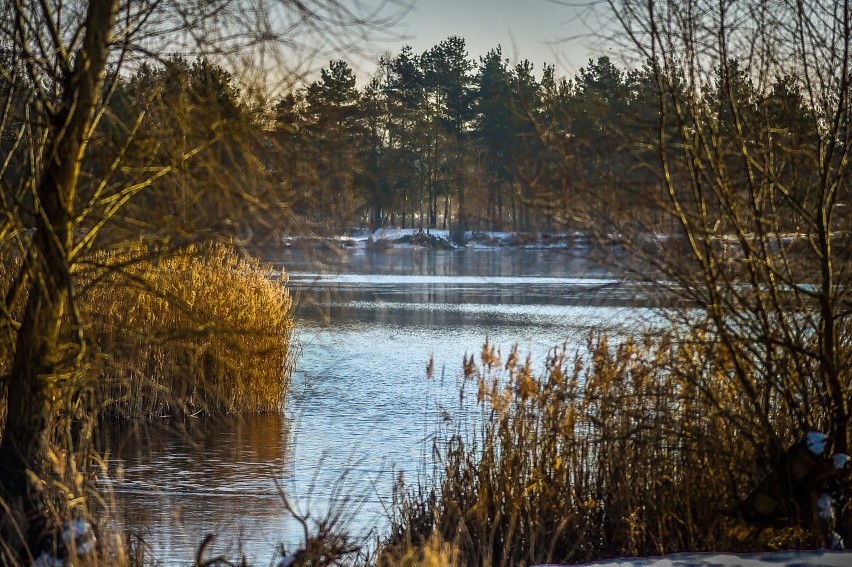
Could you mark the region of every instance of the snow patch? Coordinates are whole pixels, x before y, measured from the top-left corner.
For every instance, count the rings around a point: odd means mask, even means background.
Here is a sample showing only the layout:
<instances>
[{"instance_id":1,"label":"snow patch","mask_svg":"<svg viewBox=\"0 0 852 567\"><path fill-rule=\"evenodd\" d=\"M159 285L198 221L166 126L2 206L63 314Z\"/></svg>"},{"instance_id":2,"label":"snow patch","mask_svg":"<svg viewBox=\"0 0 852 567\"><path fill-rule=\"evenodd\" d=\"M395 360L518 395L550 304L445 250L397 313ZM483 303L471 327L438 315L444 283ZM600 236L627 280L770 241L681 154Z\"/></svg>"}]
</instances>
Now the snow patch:
<instances>
[{"instance_id":1,"label":"snow patch","mask_svg":"<svg viewBox=\"0 0 852 567\"><path fill-rule=\"evenodd\" d=\"M47 552L42 552L30 565L30 567L65 567L65 563L63 559L57 558L53 556Z\"/></svg>"},{"instance_id":2,"label":"snow patch","mask_svg":"<svg viewBox=\"0 0 852 567\"><path fill-rule=\"evenodd\" d=\"M828 549L835 551L845 550L845 545L843 540L841 536L836 532L832 531L828 537Z\"/></svg>"},{"instance_id":3,"label":"snow patch","mask_svg":"<svg viewBox=\"0 0 852 567\"><path fill-rule=\"evenodd\" d=\"M68 547L73 547L80 558L95 551L96 539L91 525L85 519L77 518L63 524L61 536L62 544Z\"/></svg>"},{"instance_id":4,"label":"snow patch","mask_svg":"<svg viewBox=\"0 0 852 567\"><path fill-rule=\"evenodd\" d=\"M811 453L817 456L821 456L826 452L828 437L820 432L812 431L806 434L806 444Z\"/></svg>"},{"instance_id":5,"label":"snow patch","mask_svg":"<svg viewBox=\"0 0 852 567\"><path fill-rule=\"evenodd\" d=\"M841 470L845 469L852 459L850 456L844 453L836 453L832 458L835 469Z\"/></svg>"},{"instance_id":6,"label":"snow patch","mask_svg":"<svg viewBox=\"0 0 852 567\"><path fill-rule=\"evenodd\" d=\"M835 501L833 497L826 493L822 493L816 502L819 518L826 520L830 520L834 518L835 513L834 506Z\"/></svg>"},{"instance_id":7,"label":"snow patch","mask_svg":"<svg viewBox=\"0 0 852 567\"><path fill-rule=\"evenodd\" d=\"M31 563L29 567L63 567L73 565L71 560L66 561L64 555L74 552L78 558L84 558L95 551L96 543L96 538L91 524L82 518L76 518L63 523L59 532L56 549L45 550ZM53 548L52 540L49 540L48 547ZM57 557L53 552L57 552L63 556Z\"/></svg>"}]
</instances>

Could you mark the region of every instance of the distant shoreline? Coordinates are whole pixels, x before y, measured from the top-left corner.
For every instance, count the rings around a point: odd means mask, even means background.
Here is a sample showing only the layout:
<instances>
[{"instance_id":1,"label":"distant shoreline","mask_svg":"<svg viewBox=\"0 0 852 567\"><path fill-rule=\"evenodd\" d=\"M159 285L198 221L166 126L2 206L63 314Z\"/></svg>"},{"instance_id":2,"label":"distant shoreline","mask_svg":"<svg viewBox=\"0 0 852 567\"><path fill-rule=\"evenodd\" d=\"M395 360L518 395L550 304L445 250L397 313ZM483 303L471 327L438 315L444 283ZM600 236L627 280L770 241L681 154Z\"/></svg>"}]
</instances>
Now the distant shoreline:
<instances>
[{"instance_id":1,"label":"distant shoreline","mask_svg":"<svg viewBox=\"0 0 852 567\"><path fill-rule=\"evenodd\" d=\"M282 246L291 247L314 243L320 245L348 248L358 247L371 248L420 247L446 250L519 248L536 249L562 249L585 248L591 246L592 240L585 232L530 233L499 231L466 231L461 238L446 229L412 229L384 228L375 230L363 229L353 229L348 235L325 236L314 235L308 236L283 236L280 240Z\"/></svg>"}]
</instances>

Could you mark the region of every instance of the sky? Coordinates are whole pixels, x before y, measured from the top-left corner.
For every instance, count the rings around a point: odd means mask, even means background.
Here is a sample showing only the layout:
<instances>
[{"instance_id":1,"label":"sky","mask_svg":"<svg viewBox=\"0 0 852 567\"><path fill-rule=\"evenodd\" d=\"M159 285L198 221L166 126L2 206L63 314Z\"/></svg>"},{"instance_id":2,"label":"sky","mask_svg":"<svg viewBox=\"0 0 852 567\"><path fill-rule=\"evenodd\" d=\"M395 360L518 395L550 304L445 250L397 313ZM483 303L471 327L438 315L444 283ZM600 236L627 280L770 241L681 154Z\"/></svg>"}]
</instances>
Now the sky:
<instances>
[{"instance_id":1,"label":"sky","mask_svg":"<svg viewBox=\"0 0 852 567\"><path fill-rule=\"evenodd\" d=\"M402 17L400 21L372 42L371 48L365 52L366 59L353 65L359 72L367 72L382 52L396 54L406 44L411 45L415 53L422 53L453 34L466 39L469 55L476 60L498 45L502 46L503 55L513 63L528 58L539 72L544 63L557 65L557 75L573 76L589 59L606 53L601 21L607 10L606 4L598 0L412 0L411 8Z\"/></svg>"}]
</instances>

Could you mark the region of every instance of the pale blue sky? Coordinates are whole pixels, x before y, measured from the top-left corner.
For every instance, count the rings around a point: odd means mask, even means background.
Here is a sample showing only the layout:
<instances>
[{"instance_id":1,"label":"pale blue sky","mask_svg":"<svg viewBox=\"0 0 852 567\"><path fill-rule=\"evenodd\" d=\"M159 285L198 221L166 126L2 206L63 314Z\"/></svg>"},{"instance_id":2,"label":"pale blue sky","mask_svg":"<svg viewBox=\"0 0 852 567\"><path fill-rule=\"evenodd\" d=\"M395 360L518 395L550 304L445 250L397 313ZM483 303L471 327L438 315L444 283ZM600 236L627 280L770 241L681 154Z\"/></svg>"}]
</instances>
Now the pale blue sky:
<instances>
[{"instance_id":1,"label":"pale blue sky","mask_svg":"<svg viewBox=\"0 0 852 567\"><path fill-rule=\"evenodd\" d=\"M597 25L597 17L586 7L569 6L546 0L416 0L412 12L403 20L400 31L411 36L410 42L417 52L427 49L450 35L457 35L466 38L470 54L475 57L482 56L498 44L503 45L503 53L511 60L530 59L539 69L543 62L560 63L573 69L584 64L589 57L591 44L595 42L592 31Z\"/></svg>"},{"instance_id":2,"label":"pale blue sky","mask_svg":"<svg viewBox=\"0 0 852 567\"><path fill-rule=\"evenodd\" d=\"M558 76L573 77L590 59L606 54L620 64L618 53L607 42L605 29L609 9L605 0L339 0L351 11L347 16L375 24L338 29L339 33L308 35L294 57L273 61L274 67L284 80L275 87L284 90L300 82L314 80L320 67L326 67L331 59L346 59L354 70L361 86L376 72L379 57L386 54L395 55L408 43L418 55L452 35L466 39L469 56L476 62L499 44L505 57L512 63L528 58L533 64L537 75L545 63L556 65ZM322 0L316 0L316 5L323 5Z\"/></svg>"},{"instance_id":3,"label":"pale blue sky","mask_svg":"<svg viewBox=\"0 0 852 567\"><path fill-rule=\"evenodd\" d=\"M374 54L373 61L382 51L396 54L405 43L411 45L416 53L421 53L451 35L458 35L466 40L470 57L477 59L499 44L503 46L503 55L513 62L528 58L540 72L543 62L556 64L559 75L572 75L591 58L607 52L603 42L601 17L606 15L607 6L599 2L538 0L413 0L412 9L385 35L392 37L377 40L369 51ZM356 68L366 71L371 67L369 62L356 63Z\"/></svg>"}]
</instances>

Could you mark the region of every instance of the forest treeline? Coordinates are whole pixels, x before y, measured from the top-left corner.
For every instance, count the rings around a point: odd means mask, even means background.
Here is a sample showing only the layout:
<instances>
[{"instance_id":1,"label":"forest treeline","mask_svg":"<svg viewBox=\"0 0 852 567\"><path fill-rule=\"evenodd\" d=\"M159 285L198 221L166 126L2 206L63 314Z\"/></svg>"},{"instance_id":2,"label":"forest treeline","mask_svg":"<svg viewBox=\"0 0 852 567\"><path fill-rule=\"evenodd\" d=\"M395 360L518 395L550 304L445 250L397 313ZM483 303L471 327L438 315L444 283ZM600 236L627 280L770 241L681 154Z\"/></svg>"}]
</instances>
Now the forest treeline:
<instances>
[{"instance_id":1,"label":"forest treeline","mask_svg":"<svg viewBox=\"0 0 852 567\"><path fill-rule=\"evenodd\" d=\"M457 235L466 230L548 231L613 225L612 218L620 216L648 231L666 231L672 219L658 206L667 201L662 176L678 174L659 160L660 127L671 119L660 114L659 71L652 60L637 68L623 69L604 56L591 61L573 77L559 77L553 64L537 69L528 59L512 64L498 46L474 61L461 37L450 37L421 54L407 47L379 59L375 74L362 81L344 60L331 61L315 80L271 100L240 89L236 75L213 62L176 56L139 65L131 74L108 77L109 111L87 153L95 178L112 167L109 156L122 155L122 168L112 178L143 177L147 163L172 163L171 171L164 171L125 206L124 229L158 231L165 225L191 232L200 221L216 232L243 218L262 219L264 209L288 210L304 229L339 233L354 226L450 229ZM815 139L813 109L804 104L803 81L793 74L755 79L731 60L701 92L682 92L683 100L672 102L671 128L677 128L677 105L707 105L717 123L695 127L695 134L728 139L733 151L741 143L792 149ZM807 165L797 151L785 151L783 168L794 174ZM223 199L221 185L228 184L245 199ZM733 177L748 167L734 158L726 167ZM752 130L756 136L770 132L774 140L748 139ZM731 91L739 104L736 109L725 103Z\"/></svg>"}]
</instances>

